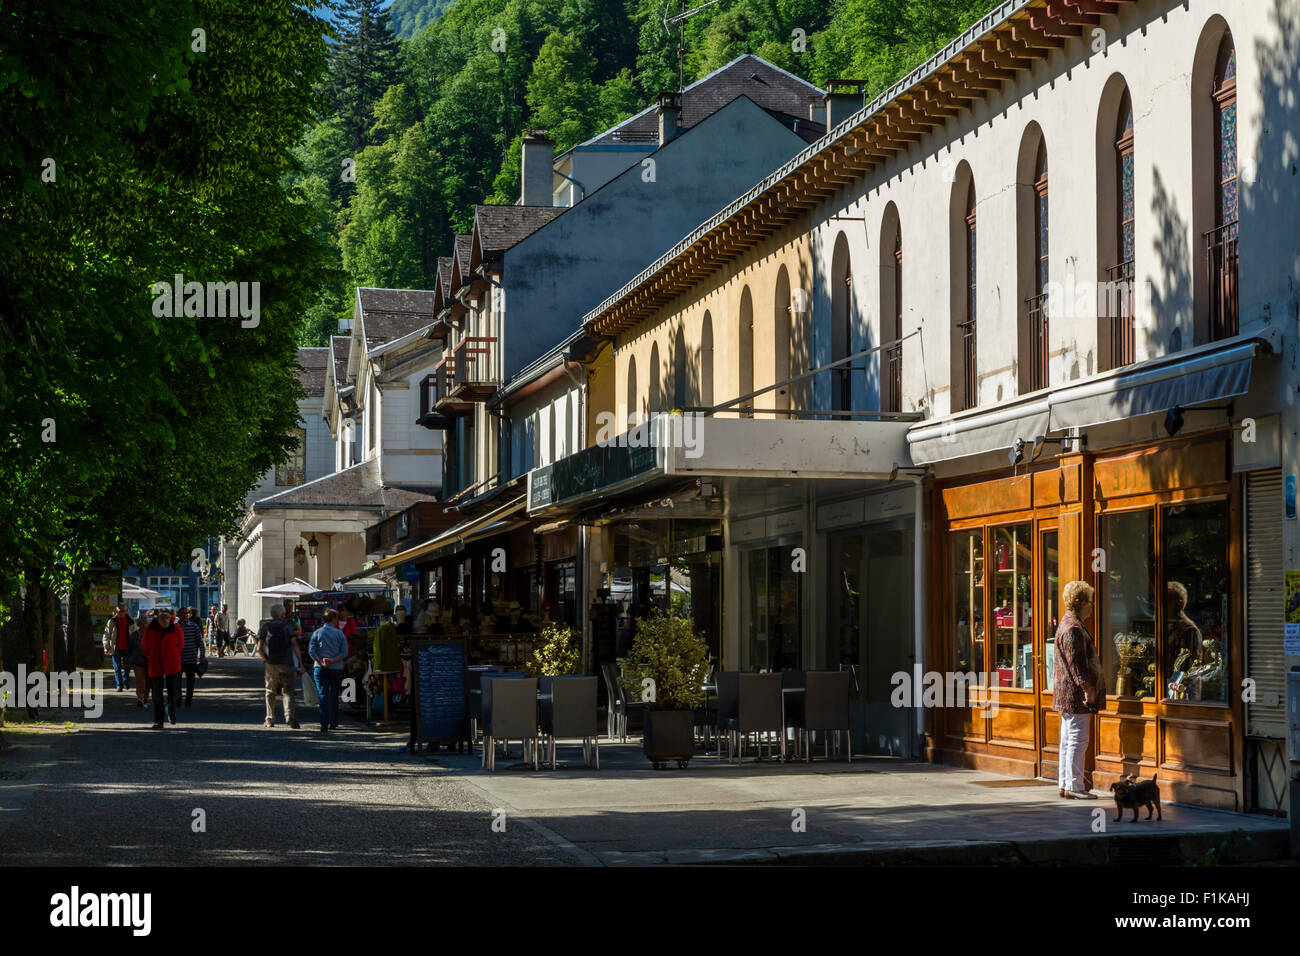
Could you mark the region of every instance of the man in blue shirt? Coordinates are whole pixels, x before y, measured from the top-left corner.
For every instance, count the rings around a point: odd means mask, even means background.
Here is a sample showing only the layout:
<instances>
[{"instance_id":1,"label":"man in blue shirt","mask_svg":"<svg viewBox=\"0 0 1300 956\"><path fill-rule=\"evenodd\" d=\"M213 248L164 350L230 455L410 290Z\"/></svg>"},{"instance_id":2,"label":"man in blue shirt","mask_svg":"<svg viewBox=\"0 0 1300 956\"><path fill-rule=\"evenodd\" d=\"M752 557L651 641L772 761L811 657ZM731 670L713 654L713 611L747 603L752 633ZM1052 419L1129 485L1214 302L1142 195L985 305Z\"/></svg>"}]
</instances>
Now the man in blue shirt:
<instances>
[{"instance_id":1,"label":"man in blue shirt","mask_svg":"<svg viewBox=\"0 0 1300 956\"><path fill-rule=\"evenodd\" d=\"M348 643L343 631L337 627L338 612L329 608L324 615L324 624L313 632L308 643L308 654L315 663L314 676L320 700L321 732L338 728L340 691L344 675L343 662L348 656Z\"/></svg>"}]
</instances>

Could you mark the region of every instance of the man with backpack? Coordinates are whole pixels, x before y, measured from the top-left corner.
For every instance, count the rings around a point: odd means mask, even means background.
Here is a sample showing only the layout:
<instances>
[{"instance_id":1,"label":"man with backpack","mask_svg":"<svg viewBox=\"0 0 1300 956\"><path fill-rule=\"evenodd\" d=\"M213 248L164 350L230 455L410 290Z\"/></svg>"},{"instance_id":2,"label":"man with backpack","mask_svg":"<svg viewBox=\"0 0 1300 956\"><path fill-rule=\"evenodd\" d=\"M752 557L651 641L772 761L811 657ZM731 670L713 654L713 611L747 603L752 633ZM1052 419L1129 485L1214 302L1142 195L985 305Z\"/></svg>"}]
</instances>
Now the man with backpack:
<instances>
[{"instance_id":1,"label":"man with backpack","mask_svg":"<svg viewBox=\"0 0 1300 956\"><path fill-rule=\"evenodd\" d=\"M273 727L275 723L275 704L277 696L283 696L285 717L290 728L299 729L300 725L295 718L295 691L297 666L294 651L295 636L292 628L285 620L285 607L277 603L271 607L271 618L259 630L257 642L257 653L265 662L266 717L264 726Z\"/></svg>"}]
</instances>

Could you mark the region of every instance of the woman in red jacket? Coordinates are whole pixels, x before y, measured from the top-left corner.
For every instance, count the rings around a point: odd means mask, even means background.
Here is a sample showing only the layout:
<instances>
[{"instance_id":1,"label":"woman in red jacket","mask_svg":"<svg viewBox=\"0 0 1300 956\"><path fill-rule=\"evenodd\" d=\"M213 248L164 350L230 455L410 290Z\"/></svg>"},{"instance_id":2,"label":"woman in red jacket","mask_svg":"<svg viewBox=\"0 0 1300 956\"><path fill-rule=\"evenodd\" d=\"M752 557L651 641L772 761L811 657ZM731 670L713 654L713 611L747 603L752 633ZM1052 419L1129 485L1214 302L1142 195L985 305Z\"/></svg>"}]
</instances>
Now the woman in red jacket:
<instances>
[{"instance_id":1,"label":"woman in red jacket","mask_svg":"<svg viewBox=\"0 0 1300 956\"><path fill-rule=\"evenodd\" d=\"M180 627L173 622L171 609L161 609L155 622L149 625L142 638L142 648L148 660L148 674L154 699L155 721L151 729L163 728L164 709L169 723L175 724L181 684L183 633ZM167 694L164 702L164 688Z\"/></svg>"}]
</instances>

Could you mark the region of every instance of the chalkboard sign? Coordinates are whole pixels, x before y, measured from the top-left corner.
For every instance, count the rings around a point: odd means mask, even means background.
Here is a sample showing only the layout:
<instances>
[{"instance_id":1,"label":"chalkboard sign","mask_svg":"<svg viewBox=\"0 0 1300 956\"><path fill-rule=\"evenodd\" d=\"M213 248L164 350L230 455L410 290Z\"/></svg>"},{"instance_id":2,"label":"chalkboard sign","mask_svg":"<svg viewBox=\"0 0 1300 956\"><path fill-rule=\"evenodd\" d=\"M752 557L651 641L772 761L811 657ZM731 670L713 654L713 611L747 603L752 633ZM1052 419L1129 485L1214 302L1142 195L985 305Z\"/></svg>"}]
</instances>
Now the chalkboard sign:
<instances>
[{"instance_id":1,"label":"chalkboard sign","mask_svg":"<svg viewBox=\"0 0 1300 956\"><path fill-rule=\"evenodd\" d=\"M470 741L470 725L466 673L466 642L462 640L415 640L411 642L412 664L412 701L413 709L412 744L419 742L446 743Z\"/></svg>"}]
</instances>

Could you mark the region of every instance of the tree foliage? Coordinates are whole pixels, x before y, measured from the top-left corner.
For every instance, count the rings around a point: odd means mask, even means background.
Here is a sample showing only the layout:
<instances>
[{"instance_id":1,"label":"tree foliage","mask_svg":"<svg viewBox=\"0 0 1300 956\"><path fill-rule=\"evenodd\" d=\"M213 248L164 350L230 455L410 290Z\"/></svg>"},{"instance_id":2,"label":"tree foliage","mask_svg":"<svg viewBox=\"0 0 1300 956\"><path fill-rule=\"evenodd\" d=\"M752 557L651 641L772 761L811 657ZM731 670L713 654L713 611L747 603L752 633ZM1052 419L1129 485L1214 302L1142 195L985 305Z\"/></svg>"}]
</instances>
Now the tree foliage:
<instances>
[{"instance_id":1,"label":"tree foliage","mask_svg":"<svg viewBox=\"0 0 1300 956\"><path fill-rule=\"evenodd\" d=\"M0 111L16 121L0 125L0 206L7 229L0 231L0 260L11 279L0 291L1 409L12 430L12 452L0 457L0 601L11 603L20 579L36 570L50 583L96 560L121 565L178 563L198 542L232 528L248 491L288 449L299 393L294 359L299 318L334 272L311 208L289 187L294 148L321 110L316 85L326 76L325 25L307 3L267 0L253 7L230 0L160 0L146 7L129 0L76 0L53 7L31 0L5 3L0 48ZM158 314L154 285L178 275L187 282L258 283L259 314L252 318Z\"/></svg>"}]
</instances>

